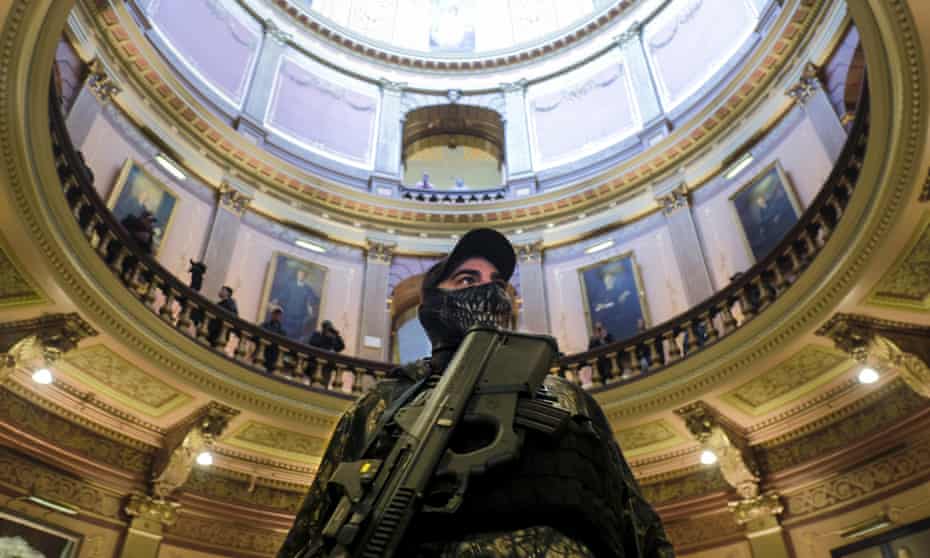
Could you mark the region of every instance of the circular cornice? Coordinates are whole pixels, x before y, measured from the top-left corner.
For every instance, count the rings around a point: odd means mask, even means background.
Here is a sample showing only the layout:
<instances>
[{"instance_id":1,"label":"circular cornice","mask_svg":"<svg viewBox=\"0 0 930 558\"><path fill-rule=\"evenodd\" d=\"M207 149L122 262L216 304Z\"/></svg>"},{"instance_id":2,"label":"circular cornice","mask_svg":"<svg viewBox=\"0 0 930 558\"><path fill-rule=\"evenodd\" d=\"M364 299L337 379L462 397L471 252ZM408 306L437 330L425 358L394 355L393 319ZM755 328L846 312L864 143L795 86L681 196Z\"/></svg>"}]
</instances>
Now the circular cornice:
<instances>
[{"instance_id":1,"label":"circular cornice","mask_svg":"<svg viewBox=\"0 0 930 558\"><path fill-rule=\"evenodd\" d=\"M527 197L469 205L432 205L385 197L326 180L287 163L256 146L199 103L157 54L135 26L123 24L131 19L123 7L107 7L92 15L111 57L118 62L123 79L129 79L150 107L156 108L208 156L268 192L277 192L294 200L294 206L313 212L324 212L345 223L362 222L387 231L416 232L426 228L447 233L459 233L477 225L540 228L547 224L573 220L579 212L591 213L608 209L612 201L627 198L648 187L658 177L677 171L712 146L730 128L767 97L771 87L794 61L794 56L810 38L811 31L826 12L828 3L788 0L771 32L737 75L703 110L654 147L604 172L575 184Z\"/></svg>"},{"instance_id":2,"label":"circular cornice","mask_svg":"<svg viewBox=\"0 0 930 558\"><path fill-rule=\"evenodd\" d=\"M596 14L586 21L568 29L554 32L537 40L527 42L508 49L471 55L445 56L407 50L366 39L351 30L326 22L323 18L309 13L290 0L270 0L283 13L290 17L294 24L309 32L316 38L376 62L394 65L411 70L449 73L497 70L527 63L531 63L585 41L616 22L642 0L622 0Z\"/></svg>"}]
</instances>

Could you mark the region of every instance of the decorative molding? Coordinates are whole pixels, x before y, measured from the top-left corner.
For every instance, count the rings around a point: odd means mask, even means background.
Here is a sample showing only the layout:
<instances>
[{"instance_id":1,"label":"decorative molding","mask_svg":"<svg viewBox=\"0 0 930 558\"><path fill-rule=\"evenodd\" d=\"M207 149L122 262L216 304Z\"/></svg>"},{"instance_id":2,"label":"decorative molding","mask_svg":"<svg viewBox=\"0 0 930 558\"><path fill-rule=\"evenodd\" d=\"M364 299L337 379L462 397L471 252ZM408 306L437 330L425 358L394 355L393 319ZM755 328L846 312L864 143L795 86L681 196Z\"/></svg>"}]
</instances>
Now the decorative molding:
<instances>
[{"instance_id":1,"label":"decorative molding","mask_svg":"<svg viewBox=\"0 0 930 558\"><path fill-rule=\"evenodd\" d=\"M684 441L675 429L664 418L615 432L615 437L625 454L634 454L646 449L657 450L679 442Z\"/></svg>"},{"instance_id":2,"label":"decorative molding","mask_svg":"<svg viewBox=\"0 0 930 558\"><path fill-rule=\"evenodd\" d=\"M163 527L168 527L172 525L177 521L180 504L176 502L168 501L161 499L156 499L146 495L138 494L131 494L128 498L124 510L129 517L157 523Z\"/></svg>"},{"instance_id":3,"label":"decorative molding","mask_svg":"<svg viewBox=\"0 0 930 558\"><path fill-rule=\"evenodd\" d=\"M44 302L45 298L29 275L23 272L21 267L17 263L11 247L0 234L0 308L4 308L36 304Z\"/></svg>"},{"instance_id":4,"label":"decorative molding","mask_svg":"<svg viewBox=\"0 0 930 558\"><path fill-rule=\"evenodd\" d=\"M768 491L753 497L744 499L739 501L729 502L728 507L733 512L738 523L746 526L748 531L753 532L773 527L778 524L777 519L784 511L784 507L781 501L781 497L775 491Z\"/></svg>"},{"instance_id":5,"label":"decorative molding","mask_svg":"<svg viewBox=\"0 0 930 558\"><path fill-rule=\"evenodd\" d=\"M514 247L519 263L526 263L541 262L543 255L543 240L521 244L515 244Z\"/></svg>"},{"instance_id":6,"label":"decorative molding","mask_svg":"<svg viewBox=\"0 0 930 558\"><path fill-rule=\"evenodd\" d=\"M166 436L165 444L152 464L152 494L159 500L163 500L186 482L191 473L195 460L200 453L211 449L214 442L223 432L232 418L240 412L216 402L211 403L181 423Z\"/></svg>"},{"instance_id":7,"label":"decorative molding","mask_svg":"<svg viewBox=\"0 0 930 558\"><path fill-rule=\"evenodd\" d=\"M846 356L839 352L814 345L808 345L774 367L759 374L747 382L722 395L721 399L753 415L759 415L802 395L849 369L852 363Z\"/></svg>"},{"instance_id":8,"label":"decorative molding","mask_svg":"<svg viewBox=\"0 0 930 558\"><path fill-rule=\"evenodd\" d=\"M259 554L265 556L274 556L283 544L286 534L280 530L261 529L239 523L235 523L219 521L214 517L198 517L182 513L175 524L165 530L166 537L185 539L200 545L205 545L218 548Z\"/></svg>"},{"instance_id":9,"label":"decorative molding","mask_svg":"<svg viewBox=\"0 0 930 558\"><path fill-rule=\"evenodd\" d=\"M728 512L699 516L677 521L664 522L664 527L667 535L675 547L679 552L684 548L699 546L711 545L725 540L742 539L745 528L736 521L735 515Z\"/></svg>"},{"instance_id":10,"label":"decorative molding","mask_svg":"<svg viewBox=\"0 0 930 558\"><path fill-rule=\"evenodd\" d=\"M784 501L786 514L792 518L814 514L818 514L848 505L891 489L898 484L930 477L930 440L924 440L895 452L887 454L844 472L836 474L831 477L796 490L785 490Z\"/></svg>"},{"instance_id":11,"label":"decorative molding","mask_svg":"<svg viewBox=\"0 0 930 558\"><path fill-rule=\"evenodd\" d=\"M825 426L813 431L778 444L764 443L761 451L756 451L762 470L769 474L784 470L854 446L869 436L876 434L927 408L927 402L898 382L896 388L877 401L840 421Z\"/></svg>"},{"instance_id":12,"label":"decorative molding","mask_svg":"<svg viewBox=\"0 0 930 558\"><path fill-rule=\"evenodd\" d=\"M822 84L820 78L820 67L811 62L807 62L802 70L801 76L798 82L787 90L785 93L803 107L816 91L822 88Z\"/></svg>"},{"instance_id":13,"label":"decorative molding","mask_svg":"<svg viewBox=\"0 0 930 558\"><path fill-rule=\"evenodd\" d=\"M726 482L735 488L740 497L746 499L758 496L760 479L759 468L752 451L743 435L733 425L722 419L717 411L702 401L698 400L674 411L684 420L689 431L705 450L710 450L716 455L721 473Z\"/></svg>"},{"instance_id":14,"label":"decorative molding","mask_svg":"<svg viewBox=\"0 0 930 558\"><path fill-rule=\"evenodd\" d=\"M14 487L26 494L32 494L71 505L88 512L114 520L120 520L121 500L120 495L54 470L39 462L25 457L11 449L0 446L0 483Z\"/></svg>"},{"instance_id":15,"label":"decorative molding","mask_svg":"<svg viewBox=\"0 0 930 558\"><path fill-rule=\"evenodd\" d=\"M221 206L240 216L246 211L254 198L242 192L225 182L221 184L218 194L218 199Z\"/></svg>"},{"instance_id":16,"label":"decorative molding","mask_svg":"<svg viewBox=\"0 0 930 558\"><path fill-rule=\"evenodd\" d=\"M101 104L107 104L118 94L122 92L122 88L114 82L110 76L109 72L99 58L94 58L90 63L88 67L89 72L86 81L87 86L92 92Z\"/></svg>"},{"instance_id":17,"label":"decorative molding","mask_svg":"<svg viewBox=\"0 0 930 558\"><path fill-rule=\"evenodd\" d=\"M255 421L249 421L231 436L224 440L225 444L257 451L277 457L305 462L317 462L321 456L327 440L323 438L292 431Z\"/></svg>"},{"instance_id":18,"label":"decorative molding","mask_svg":"<svg viewBox=\"0 0 930 558\"><path fill-rule=\"evenodd\" d=\"M678 210L690 207L689 193L686 185L682 184L657 198L658 203L661 205L663 214L667 216L672 214Z\"/></svg>"},{"instance_id":19,"label":"decorative molding","mask_svg":"<svg viewBox=\"0 0 930 558\"><path fill-rule=\"evenodd\" d=\"M654 505L689 499L716 492L727 491L731 488L721 474L719 468L702 468L696 472L675 478L649 483L648 479L641 482L641 490L645 499Z\"/></svg>"},{"instance_id":20,"label":"decorative molding","mask_svg":"<svg viewBox=\"0 0 930 558\"><path fill-rule=\"evenodd\" d=\"M293 35L283 30L271 18L267 18L262 21L263 28L265 35L269 37L281 45L286 45L293 40Z\"/></svg>"},{"instance_id":21,"label":"decorative molding","mask_svg":"<svg viewBox=\"0 0 930 558\"><path fill-rule=\"evenodd\" d=\"M367 248L367 260L371 262L390 264L396 247L396 243L375 241L370 239L366 242Z\"/></svg>"},{"instance_id":22,"label":"decorative molding","mask_svg":"<svg viewBox=\"0 0 930 558\"><path fill-rule=\"evenodd\" d=\"M139 368L126 360L103 344L98 344L66 354L62 359L81 380L88 380L111 391L113 396L128 407L152 416L160 416L192 401L191 397Z\"/></svg>"},{"instance_id":23,"label":"decorative molding","mask_svg":"<svg viewBox=\"0 0 930 558\"><path fill-rule=\"evenodd\" d=\"M632 41L637 40L641 40L642 36L643 26L641 22L637 21L630 25L628 29L614 38L614 43L618 48L623 49Z\"/></svg>"},{"instance_id":24,"label":"decorative molding","mask_svg":"<svg viewBox=\"0 0 930 558\"><path fill-rule=\"evenodd\" d=\"M914 233L908 245L897 260L884 274L869 294L867 301L875 305L903 307L923 311L930 311L930 212L924 216Z\"/></svg>"},{"instance_id":25,"label":"decorative molding","mask_svg":"<svg viewBox=\"0 0 930 558\"><path fill-rule=\"evenodd\" d=\"M83 426L78 425L49 411L35 405L5 389L0 389L0 420L13 428L27 432L63 449L79 453L104 464L135 473L144 473L148 471L152 462L151 454L100 435Z\"/></svg>"},{"instance_id":26,"label":"decorative molding","mask_svg":"<svg viewBox=\"0 0 930 558\"><path fill-rule=\"evenodd\" d=\"M221 472L215 466L208 470L198 468L194 469L182 489L183 493L190 493L212 499L223 500L253 506L261 506L277 510L296 514L304 498L306 487L301 487L296 491L277 488L265 485L262 480L254 476L245 480L232 477L232 472Z\"/></svg>"}]
</instances>

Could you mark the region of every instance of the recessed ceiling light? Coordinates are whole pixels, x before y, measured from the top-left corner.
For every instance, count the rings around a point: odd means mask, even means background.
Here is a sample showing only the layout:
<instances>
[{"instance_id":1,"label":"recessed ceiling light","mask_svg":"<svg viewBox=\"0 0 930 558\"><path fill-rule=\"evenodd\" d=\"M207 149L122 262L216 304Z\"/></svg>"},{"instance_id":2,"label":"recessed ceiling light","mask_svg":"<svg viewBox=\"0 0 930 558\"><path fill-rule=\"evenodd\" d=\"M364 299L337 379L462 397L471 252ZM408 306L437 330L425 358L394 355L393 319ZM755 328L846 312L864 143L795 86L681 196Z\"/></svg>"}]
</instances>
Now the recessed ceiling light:
<instances>
[{"instance_id":1,"label":"recessed ceiling light","mask_svg":"<svg viewBox=\"0 0 930 558\"><path fill-rule=\"evenodd\" d=\"M324 253L328 250L325 247L311 241L303 239L299 239L294 242L298 246L311 251L319 253Z\"/></svg>"},{"instance_id":2,"label":"recessed ceiling light","mask_svg":"<svg viewBox=\"0 0 930 558\"><path fill-rule=\"evenodd\" d=\"M555 223L547 223L546 227L549 228L553 228L555 225Z\"/></svg>"},{"instance_id":3,"label":"recessed ceiling light","mask_svg":"<svg viewBox=\"0 0 930 558\"><path fill-rule=\"evenodd\" d=\"M513 232L515 232L515 234L521 234L523 233L523 229L517 229Z\"/></svg>"},{"instance_id":4,"label":"recessed ceiling light","mask_svg":"<svg viewBox=\"0 0 930 558\"><path fill-rule=\"evenodd\" d=\"M197 464L204 466L209 466L213 464L213 457L211 453L207 451L203 451L197 455L196 460Z\"/></svg>"},{"instance_id":5,"label":"recessed ceiling light","mask_svg":"<svg viewBox=\"0 0 930 558\"><path fill-rule=\"evenodd\" d=\"M716 463L718 459L716 455L713 451L709 450L703 450L700 456L700 462L704 465L712 465Z\"/></svg>"},{"instance_id":6,"label":"recessed ceiling light","mask_svg":"<svg viewBox=\"0 0 930 558\"><path fill-rule=\"evenodd\" d=\"M161 152L160 153L155 156L155 161L160 167L177 180L182 181L186 179L186 175L181 168L180 165Z\"/></svg>"},{"instance_id":7,"label":"recessed ceiling light","mask_svg":"<svg viewBox=\"0 0 930 558\"><path fill-rule=\"evenodd\" d=\"M389 228L385 231L389 234L395 234L395 229L391 228Z\"/></svg>"},{"instance_id":8,"label":"recessed ceiling light","mask_svg":"<svg viewBox=\"0 0 930 558\"><path fill-rule=\"evenodd\" d=\"M858 377L858 381L863 384L870 384L874 383L878 381L880 377L879 373L873 368L869 367L865 367L860 370Z\"/></svg>"},{"instance_id":9,"label":"recessed ceiling light","mask_svg":"<svg viewBox=\"0 0 930 558\"><path fill-rule=\"evenodd\" d=\"M583 219L587 217L586 213L579 213L577 216L578 220Z\"/></svg>"},{"instance_id":10,"label":"recessed ceiling light","mask_svg":"<svg viewBox=\"0 0 930 558\"><path fill-rule=\"evenodd\" d=\"M328 213L322 213L322 218L327 219L331 218L330 217Z\"/></svg>"},{"instance_id":11,"label":"recessed ceiling light","mask_svg":"<svg viewBox=\"0 0 930 558\"><path fill-rule=\"evenodd\" d=\"M34 372L32 376L32 380L39 384L44 385L52 384L54 379L51 371L47 368L40 368Z\"/></svg>"},{"instance_id":12,"label":"recessed ceiling light","mask_svg":"<svg viewBox=\"0 0 930 558\"><path fill-rule=\"evenodd\" d=\"M614 240L610 239L598 243L585 249L584 254L592 254L609 248L614 245Z\"/></svg>"},{"instance_id":13,"label":"recessed ceiling light","mask_svg":"<svg viewBox=\"0 0 930 558\"><path fill-rule=\"evenodd\" d=\"M426 238L428 236L427 233L423 232L422 232L418 235L422 238Z\"/></svg>"},{"instance_id":14,"label":"recessed ceiling light","mask_svg":"<svg viewBox=\"0 0 930 558\"><path fill-rule=\"evenodd\" d=\"M752 153L748 152L738 160L725 172L724 177L729 180L733 178L748 167L754 160Z\"/></svg>"},{"instance_id":15,"label":"recessed ceiling light","mask_svg":"<svg viewBox=\"0 0 930 558\"><path fill-rule=\"evenodd\" d=\"M362 223L357 221L356 220L353 224L353 226L358 227L362 227Z\"/></svg>"}]
</instances>

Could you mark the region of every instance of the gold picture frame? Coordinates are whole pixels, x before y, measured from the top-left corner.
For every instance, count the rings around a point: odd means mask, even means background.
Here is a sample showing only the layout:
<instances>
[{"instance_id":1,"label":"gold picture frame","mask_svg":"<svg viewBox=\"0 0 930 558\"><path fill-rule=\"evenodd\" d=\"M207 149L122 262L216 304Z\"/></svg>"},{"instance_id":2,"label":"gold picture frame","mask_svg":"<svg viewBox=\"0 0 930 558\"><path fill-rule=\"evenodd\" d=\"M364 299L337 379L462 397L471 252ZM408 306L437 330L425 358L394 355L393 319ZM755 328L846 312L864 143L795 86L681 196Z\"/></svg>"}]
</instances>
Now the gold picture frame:
<instances>
[{"instance_id":1,"label":"gold picture frame","mask_svg":"<svg viewBox=\"0 0 930 558\"><path fill-rule=\"evenodd\" d=\"M639 266L636 262L634 252L630 250L582 267L577 269L582 295L588 338L593 335L594 320L603 322L606 328L616 341L634 336L639 332L635 321L642 318L647 329L651 324L650 313ZM635 299L638 309L632 316L620 316L612 319L602 310L610 310L615 302L610 291L622 291L622 285L615 289L612 284L607 286L603 276L601 280L602 292L592 293L590 288L594 283L595 274L603 275L610 266L618 267L631 276L636 295ZM624 320L632 317L632 327L623 326ZM602 308L591 307L593 302Z\"/></svg>"},{"instance_id":2,"label":"gold picture frame","mask_svg":"<svg viewBox=\"0 0 930 558\"><path fill-rule=\"evenodd\" d=\"M768 165L735 191L728 197L735 221L739 227L744 246L752 262L760 261L780 243L784 236L799 220L803 211L796 193L779 161L777 160ZM794 212L790 219L785 219L785 201ZM774 194L770 196L764 190L771 177ZM773 202L767 216L760 215L768 206L767 201ZM784 192L784 200L777 194L779 190ZM753 199L758 201L754 207L749 202ZM764 203L761 207L757 204L760 199Z\"/></svg>"},{"instance_id":3,"label":"gold picture frame","mask_svg":"<svg viewBox=\"0 0 930 558\"><path fill-rule=\"evenodd\" d=\"M328 268L318 263L303 259L281 251L274 251L269 262L262 291L257 322L264 323L267 319L272 303L280 305L284 311L283 327L288 337L303 342L318 326L323 314L324 306L324 296L329 272ZM309 325L301 313L287 307L294 306L293 301L302 301L306 307L308 292L287 292L286 282L290 281L290 277L281 277L282 265L293 269L296 280L298 271L318 273L318 280L313 276L307 285L317 298L315 309L316 313Z\"/></svg>"},{"instance_id":4,"label":"gold picture frame","mask_svg":"<svg viewBox=\"0 0 930 558\"><path fill-rule=\"evenodd\" d=\"M138 214L144 207L156 217L156 232L153 244L153 255L158 256L168 235L181 198L170 188L161 182L134 160L130 158L124 162L113 189L108 198L107 205L118 222L131 214Z\"/></svg>"}]
</instances>

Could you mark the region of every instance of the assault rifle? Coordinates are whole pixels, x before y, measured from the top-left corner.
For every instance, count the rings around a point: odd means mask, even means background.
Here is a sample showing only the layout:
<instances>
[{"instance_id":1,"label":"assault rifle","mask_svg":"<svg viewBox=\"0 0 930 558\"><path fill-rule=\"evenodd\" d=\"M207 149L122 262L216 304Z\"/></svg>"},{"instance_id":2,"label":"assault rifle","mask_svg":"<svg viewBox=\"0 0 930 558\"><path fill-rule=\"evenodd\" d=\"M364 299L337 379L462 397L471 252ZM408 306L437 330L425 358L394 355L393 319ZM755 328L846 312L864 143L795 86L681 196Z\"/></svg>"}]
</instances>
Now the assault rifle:
<instances>
[{"instance_id":1,"label":"assault rifle","mask_svg":"<svg viewBox=\"0 0 930 558\"><path fill-rule=\"evenodd\" d=\"M342 496L322 532L329 557L388 558L394 556L413 517L418 511L452 513L461 505L471 475L516 458L521 448L524 433L514 425L553 433L561 429L569 418L569 413L547 403L545 394L539 390L558 352L555 340L551 336L523 334L477 326L470 330L436 385L424 402L400 408L392 418L401 432L387 458L343 462L335 469L328 486L342 491ZM472 445L459 454L448 446L453 432L473 428L484 445L476 449ZM439 478L453 480L444 502L422 501L431 481Z\"/></svg>"}]
</instances>

